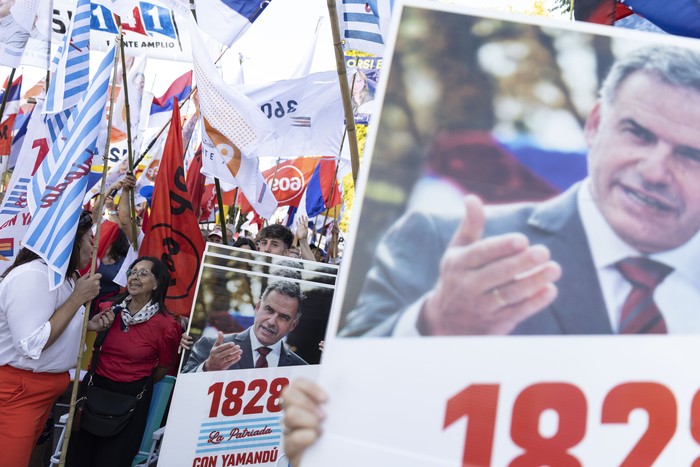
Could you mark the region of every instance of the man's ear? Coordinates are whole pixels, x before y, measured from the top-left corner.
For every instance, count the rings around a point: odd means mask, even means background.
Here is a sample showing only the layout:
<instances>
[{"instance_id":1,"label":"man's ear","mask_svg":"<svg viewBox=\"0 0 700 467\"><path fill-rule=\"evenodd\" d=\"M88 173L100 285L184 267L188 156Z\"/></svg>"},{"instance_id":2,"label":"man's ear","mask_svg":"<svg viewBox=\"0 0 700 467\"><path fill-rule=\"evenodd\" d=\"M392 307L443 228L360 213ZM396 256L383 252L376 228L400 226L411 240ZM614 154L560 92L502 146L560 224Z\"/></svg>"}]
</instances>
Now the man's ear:
<instances>
[{"instance_id":1,"label":"man's ear","mask_svg":"<svg viewBox=\"0 0 700 467\"><path fill-rule=\"evenodd\" d=\"M287 333L287 335L293 331L296 327L298 324L300 319L299 318L301 317L296 317L293 321Z\"/></svg>"},{"instance_id":2,"label":"man's ear","mask_svg":"<svg viewBox=\"0 0 700 467\"><path fill-rule=\"evenodd\" d=\"M595 104L588 117L585 124L584 129L584 136L587 144L590 148L594 144L599 128L601 120L602 106L603 104L600 98Z\"/></svg>"}]
</instances>

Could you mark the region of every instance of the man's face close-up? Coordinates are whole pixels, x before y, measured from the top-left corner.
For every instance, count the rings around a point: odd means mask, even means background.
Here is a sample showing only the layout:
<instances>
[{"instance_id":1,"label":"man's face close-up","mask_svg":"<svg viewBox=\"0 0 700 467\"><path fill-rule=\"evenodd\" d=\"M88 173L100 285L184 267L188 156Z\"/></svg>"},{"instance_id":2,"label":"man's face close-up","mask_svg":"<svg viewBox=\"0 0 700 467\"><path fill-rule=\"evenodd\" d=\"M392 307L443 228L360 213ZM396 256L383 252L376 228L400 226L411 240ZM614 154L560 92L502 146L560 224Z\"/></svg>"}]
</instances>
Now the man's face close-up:
<instances>
[{"instance_id":1,"label":"man's face close-up","mask_svg":"<svg viewBox=\"0 0 700 467\"><path fill-rule=\"evenodd\" d=\"M259 240L259 250L263 252L273 254L280 255L284 255L285 251L287 250L287 246L282 240L274 238L263 238Z\"/></svg>"},{"instance_id":2,"label":"man's face close-up","mask_svg":"<svg viewBox=\"0 0 700 467\"><path fill-rule=\"evenodd\" d=\"M651 253L673 249L685 243L700 229L700 92L687 88L675 87L650 74L636 71L622 82L612 103L597 103L586 124L585 134L589 147L588 163L592 194L596 204L611 227L625 242L644 253Z\"/></svg>"},{"instance_id":3,"label":"man's face close-up","mask_svg":"<svg viewBox=\"0 0 700 467\"><path fill-rule=\"evenodd\" d=\"M258 303L255 313L254 330L256 336L262 345L273 345L294 329L298 323L297 317L298 307L298 301L293 297L288 296L272 290L267 296Z\"/></svg>"}]
</instances>

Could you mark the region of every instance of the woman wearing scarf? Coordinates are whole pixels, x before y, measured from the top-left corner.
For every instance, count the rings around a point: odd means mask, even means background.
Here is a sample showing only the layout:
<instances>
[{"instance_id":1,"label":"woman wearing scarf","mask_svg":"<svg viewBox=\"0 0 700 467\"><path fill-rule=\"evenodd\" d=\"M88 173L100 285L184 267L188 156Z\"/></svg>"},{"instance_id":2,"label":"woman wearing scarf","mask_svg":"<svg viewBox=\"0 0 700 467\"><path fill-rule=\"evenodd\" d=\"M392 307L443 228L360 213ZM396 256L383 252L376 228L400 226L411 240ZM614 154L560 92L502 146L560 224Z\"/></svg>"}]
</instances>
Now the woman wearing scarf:
<instances>
[{"instance_id":1,"label":"woman wearing scarf","mask_svg":"<svg viewBox=\"0 0 700 467\"><path fill-rule=\"evenodd\" d=\"M170 278L166 265L156 257L142 257L133 262L127 272L127 290L115 299L109 308L115 312L114 323L106 335L93 376L93 384L108 390L136 396L145 389L133 415L124 429L114 436L100 437L83 430L72 434L68 448L67 464L71 467L81 466L122 467L130 466L139 449L146 423L152 394L153 384L164 377L176 360L181 331L180 325L165 307L164 302Z\"/></svg>"}]
</instances>

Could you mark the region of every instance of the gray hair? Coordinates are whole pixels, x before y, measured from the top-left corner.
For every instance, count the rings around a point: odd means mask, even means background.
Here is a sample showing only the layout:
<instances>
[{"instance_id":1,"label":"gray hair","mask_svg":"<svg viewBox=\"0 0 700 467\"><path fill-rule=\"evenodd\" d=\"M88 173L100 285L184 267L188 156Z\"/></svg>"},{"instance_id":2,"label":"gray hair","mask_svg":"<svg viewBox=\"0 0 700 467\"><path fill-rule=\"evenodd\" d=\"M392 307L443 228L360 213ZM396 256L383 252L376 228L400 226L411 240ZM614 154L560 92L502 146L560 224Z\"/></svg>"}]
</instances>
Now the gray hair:
<instances>
[{"instance_id":1,"label":"gray hair","mask_svg":"<svg viewBox=\"0 0 700 467\"><path fill-rule=\"evenodd\" d=\"M655 45L635 50L615 62L601 87L600 94L604 102L608 104L612 104L623 81L636 72L643 72L654 76L672 86L687 88L700 92L700 52L681 47L664 45Z\"/></svg>"},{"instance_id":2,"label":"gray hair","mask_svg":"<svg viewBox=\"0 0 700 467\"><path fill-rule=\"evenodd\" d=\"M306 298L299 285L293 282L284 280L277 280L269 284L263 293L261 299L264 300L271 292L275 291L281 294L296 300L298 305L297 312L295 319L298 321L302 313L301 305L302 301Z\"/></svg>"},{"instance_id":3,"label":"gray hair","mask_svg":"<svg viewBox=\"0 0 700 467\"><path fill-rule=\"evenodd\" d=\"M302 278L302 273L298 270L304 268L303 264L302 262L289 259L282 259L274 262L270 268L270 272L273 276L277 276L282 277L299 280L303 279Z\"/></svg>"}]
</instances>

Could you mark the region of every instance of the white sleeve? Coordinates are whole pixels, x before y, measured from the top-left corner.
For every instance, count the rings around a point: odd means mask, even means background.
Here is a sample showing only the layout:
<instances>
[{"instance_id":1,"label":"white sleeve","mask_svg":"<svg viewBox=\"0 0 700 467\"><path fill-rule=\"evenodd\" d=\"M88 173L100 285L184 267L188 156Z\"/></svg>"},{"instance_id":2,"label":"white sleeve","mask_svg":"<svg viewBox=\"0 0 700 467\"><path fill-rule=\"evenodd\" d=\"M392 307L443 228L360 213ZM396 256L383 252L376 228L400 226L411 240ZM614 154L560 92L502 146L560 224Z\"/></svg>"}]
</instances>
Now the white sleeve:
<instances>
[{"instance_id":1,"label":"white sleeve","mask_svg":"<svg viewBox=\"0 0 700 467\"><path fill-rule=\"evenodd\" d=\"M113 281L115 283L126 288L127 282L126 272L131 264L137 259L139 255L138 251L134 251L133 247L130 247L124 260L122 264ZM139 229L137 239L138 237L138 244L141 245L145 236L142 230Z\"/></svg>"},{"instance_id":2,"label":"white sleeve","mask_svg":"<svg viewBox=\"0 0 700 467\"><path fill-rule=\"evenodd\" d=\"M49 338L51 329L49 320L58 306L57 302L58 292L49 290L48 277L46 272L30 269L13 277L5 289L5 295L8 324L14 347L21 356L32 359L38 359Z\"/></svg>"},{"instance_id":3,"label":"white sleeve","mask_svg":"<svg viewBox=\"0 0 700 467\"><path fill-rule=\"evenodd\" d=\"M417 325L419 314L426 298L425 296L420 299L409 306L401 315L397 321L395 326L391 334L392 336L413 337L417 337L421 335L418 330Z\"/></svg>"}]
</instances>

